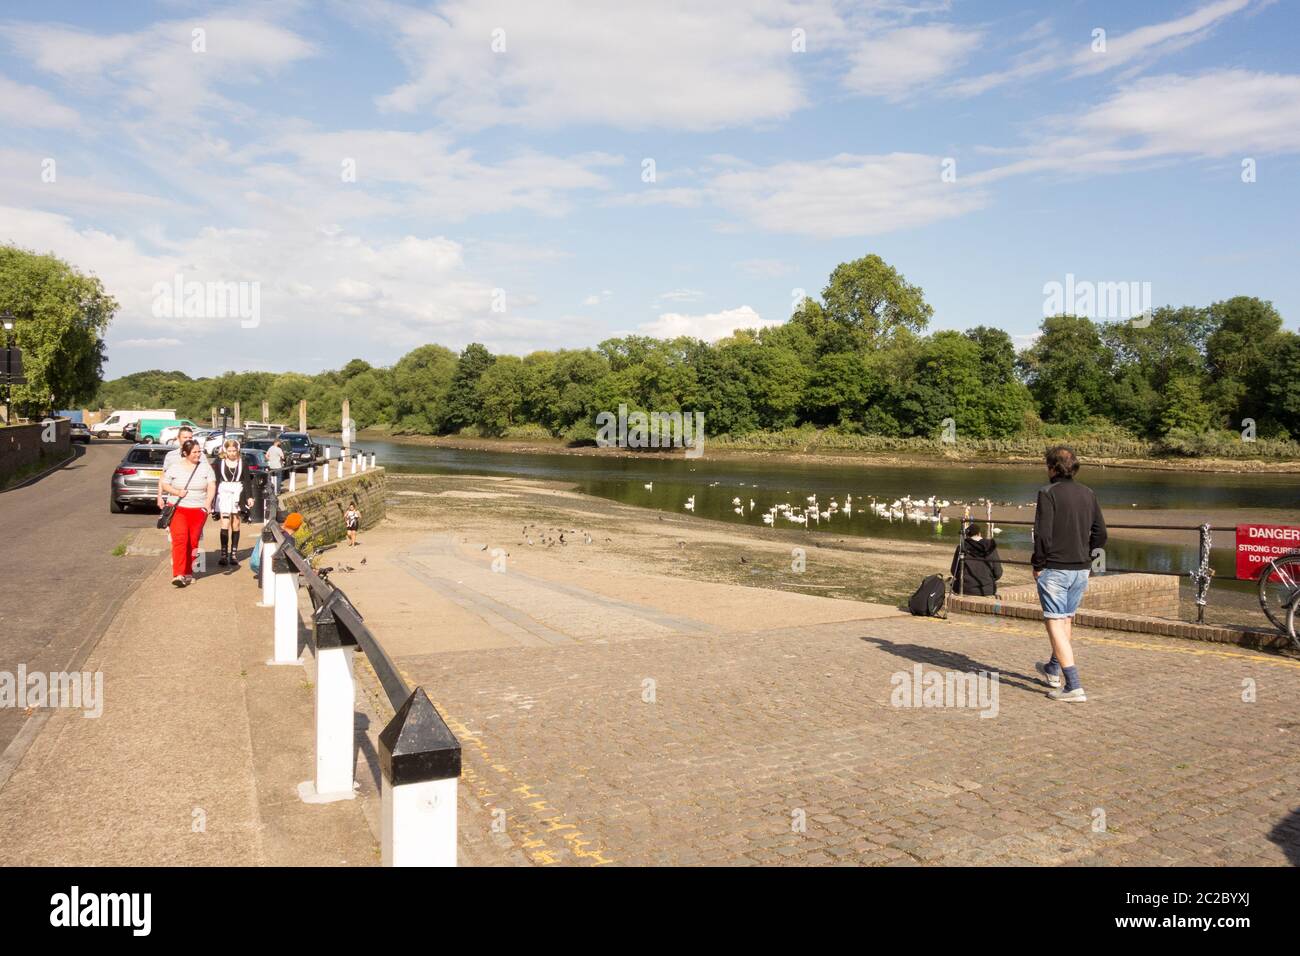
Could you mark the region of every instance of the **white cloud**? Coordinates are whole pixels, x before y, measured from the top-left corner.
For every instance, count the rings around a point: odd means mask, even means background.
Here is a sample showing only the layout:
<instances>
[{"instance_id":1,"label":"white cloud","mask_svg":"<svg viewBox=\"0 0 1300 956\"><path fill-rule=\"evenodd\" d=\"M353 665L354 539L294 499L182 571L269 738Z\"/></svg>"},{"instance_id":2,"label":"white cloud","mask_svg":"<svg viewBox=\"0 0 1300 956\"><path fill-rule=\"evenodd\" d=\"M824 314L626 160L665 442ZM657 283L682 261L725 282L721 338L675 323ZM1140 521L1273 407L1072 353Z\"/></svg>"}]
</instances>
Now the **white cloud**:
<instances>
[{"instance_id":1,"label":"white cloud","mask_svg":"<svg viewBox=\"0 0 1300 956\"><path fill-rule=\"evenodd\" d=\"M1118 36L1107 35L1105 52L1095 52L1089 47L1077 53L1073 58L1076 73L1082 75L1092 74L1126 65L1140 58L1148 62L1162 55L1182 49L1205 38L1213 25L1248 6L1253 0L1218 0L1179 18L1145 26Z\"/></svg>"},{"instance_id":2,"label":"white cloud","mask_svg":"<svg viewBox=\"0 0 1300 956\"><path fill-rule=\"evenodd\" d=\"M985 206L988 197L966 177L954 182L942 182L942 158L912 153L896 153L884 155L841 154L824 160L783 162L768 167L742 168L718 174L709 185L716 204L763 230L828 238L874 235L960 216Z\"/></svg>"},{"instance_id":3,"label":"white cloud","mask_svg":"<svg viewBox=\"0 0 1300 956\"><path fill-rule=\"evenodd\" d=\"M563 0L542 4L524 0L452 0L429 12L391 3L372 3L371 10L401 33L398 49L412 76L379 100L381 108L404 113L429 108L461 127L479 128L502 123L551 128L576 123L600 123L627 129L665 127L699 130L784 118L805 104L800 61L791 51L791 26L814 30L825 24L829 32L838 21L828 3L763 0L701 4L680 0L665 0L651 9L637 4L594 4Z\"/></svg>"},{"instance_id":4,"label":"white cloud","mask_svg":"<svg viewBox=\"0 0 1300 956\"><path fill-rule=\"evenodd\" d=\"M780 325L783 320L762 319L757 312L746 304L737 308L699 315L675 313L663 313L654 320L639 326L638 333L654 337L670 339L682 336L697 338L712 342L731 335L735 330Z\"/></svg>"},{"instance_id":5,"label":"white cloud","mask_svg":"<svg viewBox=\"0 0 1300 956\"><path fill-rule=\"evenodd\" d=\"M658 296L658 300L663 301L695 301L703 297L704 293L700 290L688 289L677 289L663 293Z\"/></svg>"},{"instance_id":6,"label":"white cloud","mask_svg":"<svg viewBox=\"0 0 1300 956\"><path fill-rule=\"evenodd\" d=\"M865 95L898 98L934 81L959 67L966 57L981 42L981 30L959 28L947 23L893 29L862 42L851 56L852 67L843 79L844 85L854 92Z\"/></svg>"},{"instance_id":7,"label":"white cloud","mask_svg":"<svg viewBox=\"0 0 1300 956\"><path fill-rule=\"evenodd\" d=\"M41 88L21 84L0 75L0 122L16 127L28 127L49 129L58 128L73 129L80 123L80 117L77 111L60 103L56 98Z\"/></svg>"},{"instance_id":8,"label":"white cloud","mask_svg":"<svg viewBox=\"0 0 1300 956\"><path fill-rule=\"evenodd\" d=\"M177 347L183 344L180 339L165 337L156 337L154 338L132 338L117 340L111 340L110 347L125 348L131 349L136 348L160 348Z\"/></svg>"},{"instance_id":9,"label":"white cloud","mask_svg":"<svg viewBox=\"0 0 1300 956\"><path fill-rule=\"evenodd\" d=\"M778 259L769 259L757 258L743 261L736 263L736 267L745 274L755 278L777 278L790 274L795 270L795 266Z\"/></svg>"}]
</instances>

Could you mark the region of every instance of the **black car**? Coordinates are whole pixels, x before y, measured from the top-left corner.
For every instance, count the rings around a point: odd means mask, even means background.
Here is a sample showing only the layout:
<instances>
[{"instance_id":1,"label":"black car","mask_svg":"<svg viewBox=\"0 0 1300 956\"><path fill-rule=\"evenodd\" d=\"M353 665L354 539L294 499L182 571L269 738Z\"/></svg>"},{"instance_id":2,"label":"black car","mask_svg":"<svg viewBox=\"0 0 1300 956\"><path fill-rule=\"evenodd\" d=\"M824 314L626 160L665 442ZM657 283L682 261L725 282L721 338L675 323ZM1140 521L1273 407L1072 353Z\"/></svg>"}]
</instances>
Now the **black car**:
<instances>
[{"instance_id":1,"label":"black car","mask_svg":"<svg viewBox=\"0 0 1300 956\"><path fill-rule=\"evenodd\" d=\"M313 442L307 433L299 432L284 432L278 436L285 455L285 466L292 468L297 471L304 470L313 466L320 456L320 446Z\"/></svg>"},{"instance_id":2,"label":"black car","mask_svg":"<svg viewBox=\"0 0 1300 956\"><path fill-rule=\"evenodd\" d=\"M124 425L122 432L122 437L126 442L135 443L137 439L139 422L135 421Z\"/></svg>"}]
</instances>

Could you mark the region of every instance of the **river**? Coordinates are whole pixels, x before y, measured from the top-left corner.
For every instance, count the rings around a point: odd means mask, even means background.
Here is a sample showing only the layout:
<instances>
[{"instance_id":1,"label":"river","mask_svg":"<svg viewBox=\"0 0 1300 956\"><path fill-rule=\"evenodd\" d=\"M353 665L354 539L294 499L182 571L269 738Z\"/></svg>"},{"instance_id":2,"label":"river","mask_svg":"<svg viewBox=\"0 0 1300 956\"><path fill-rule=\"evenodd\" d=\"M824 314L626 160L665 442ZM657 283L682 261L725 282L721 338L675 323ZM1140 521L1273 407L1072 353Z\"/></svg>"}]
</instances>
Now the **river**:
<instances>
[{"instance_id":1,"label":"river","mask_svg":"<svg viewBox=\"0 0 1300 956\"><path fill-rule=\"evenodd\" d=\"M873 513L868 506L872 496L886 504L901 498L969 501L985 498L1021 509L1017 519L1032 522L1036 490L1046 479L1041 466L935 463L933 468L732 458L718 460L497 452L364 439L357 443L393 472L502 475L572 482L581 492L646 508L686 515L685 501L694 495L694 516L763 527L762 514L779 502L801 508L812 494L824 511L833 498L841 508L831 518L809 526L811 533L929 541L955 539L959 522L888 520ZM1085 466L1079 478L1095 489L1111 524L1121 524L1132 510L1163 512L1154 523L1166 526L1196 526L1212 515L1217 523L1225 511L1250 512L1250 520L1266 520L1267 512L1293 513L1298 503L1297 476L1280 474L1230 474ZM1189 571L1197 565L1197 534L1171 531L1165 541L1129 540L1116 533L1106 550L1109 570ZM1218 532L1213 562L1221 582L1232 575L1233 557L1230 532ZM998 539L1010 552L1029 548L1029 529L1005 523ZM842 512L850 494L854 505L850 516ZM776 527L798 528L778 516ZM739 497L744 514L734 512Z\"/></svg>"}]
</instances>

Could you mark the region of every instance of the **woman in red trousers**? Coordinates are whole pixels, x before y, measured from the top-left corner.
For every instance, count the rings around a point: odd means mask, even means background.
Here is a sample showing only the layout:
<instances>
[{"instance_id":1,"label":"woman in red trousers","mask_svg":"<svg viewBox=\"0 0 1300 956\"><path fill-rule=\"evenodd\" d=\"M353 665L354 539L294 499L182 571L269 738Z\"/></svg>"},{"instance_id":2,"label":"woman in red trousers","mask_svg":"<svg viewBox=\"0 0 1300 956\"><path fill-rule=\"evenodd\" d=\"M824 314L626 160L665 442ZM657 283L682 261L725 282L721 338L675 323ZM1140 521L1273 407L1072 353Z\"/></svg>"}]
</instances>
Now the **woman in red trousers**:
<instances>
[{"instance_id":1,"label":"woman in red trousers","mask_svg":"<svg viewBox=\"0 0 1300 956\"><path fill-rule=\"evenodd\" d=\"M176 508L170 527L172 550L173 584L179 588L193 583L193 565L204 525L208 517L217 488L215 475L209 463L205 460L201 443L190 438L181 446L179 459L165 470L161 484L163 493L168 496L169 503L174 499Z\"/></svg>"}]
</instances>

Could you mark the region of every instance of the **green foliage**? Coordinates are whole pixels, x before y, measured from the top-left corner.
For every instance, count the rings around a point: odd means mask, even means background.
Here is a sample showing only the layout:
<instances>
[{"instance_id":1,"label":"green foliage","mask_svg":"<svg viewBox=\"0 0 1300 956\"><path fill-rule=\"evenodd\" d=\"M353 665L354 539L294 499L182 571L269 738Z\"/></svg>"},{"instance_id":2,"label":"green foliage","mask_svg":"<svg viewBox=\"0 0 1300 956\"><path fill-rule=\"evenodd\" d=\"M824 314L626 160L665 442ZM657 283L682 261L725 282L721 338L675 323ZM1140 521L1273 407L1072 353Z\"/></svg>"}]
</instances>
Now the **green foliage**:
<instances>
[{"instance_id":1,"label":"green foliage","mask_svg":"<svg viewBox=\"0 0 1300 956\"><path fill-rule=\"evenodd\" d=\"M22 349L27 384L13 387L12 403L23 412L52 411L90 400L101 385L104 354L103 335L119 306L115 299L105 292L99 278L82 274L52 255L40 255L9 245L0 245L0 313L11 312L15 318L15 344Z\"/></svg>"},{"instance_id":2,"label":"green foliage","mask_svg":"<svg viewBox=\"0 0 1300 956\"><path fill-rule=\"evenodd\" d=\"M588 444L596 439L595 418L600 411L701 411L710 442L740 447L947 453L955 446L936 444L947 418L955 421L958 451L1038 457L1047 442L1068 440L1089 457L1132 457L1159 454L1236 456L1295 455L1300 418L1300 336L1285 330L1271 304L1243 296L1208 306L1155 309L1149 323L1099 323L1066 314L1045 319L1038 341L1018 355L1007 332L988 327L923 334L933 312L920 291L879 258L871 255L835 268L820 300L806 297L786 324L739 332L714 343L688 338L661 340L635 334L606 340L593 349L538 351L525 356L495 355L473 343L458 355L440 345L421 345L387 369L354 358L341 369L317 374L232 373L193 381L180 372L145 371L105 384L99 395L103 407L172 406L197 421L213 406L240 400L249 411L266 397L276 418L296 424L297 401L308 399L312 427L337 428L341 401L347 397L357 426L406 433L494 436ZM1256 420L1259 442L1243 441L1238 430L1247 416Z\"/></svg>"}]
</instances>

